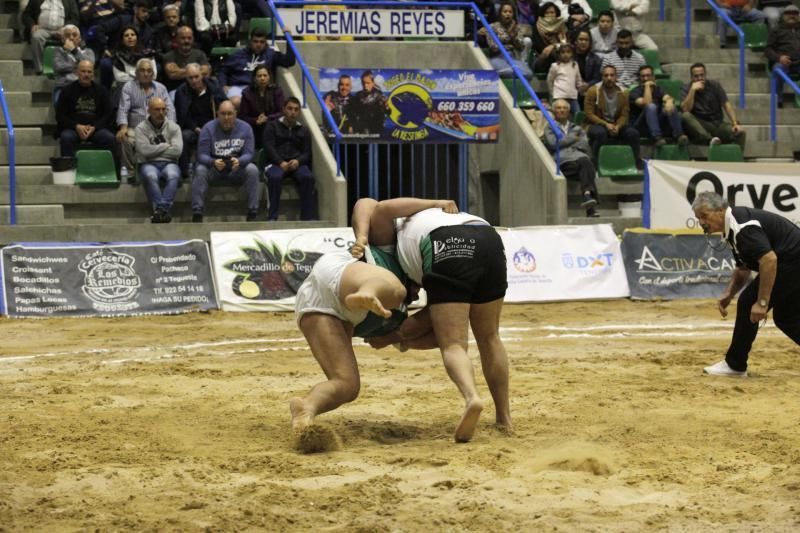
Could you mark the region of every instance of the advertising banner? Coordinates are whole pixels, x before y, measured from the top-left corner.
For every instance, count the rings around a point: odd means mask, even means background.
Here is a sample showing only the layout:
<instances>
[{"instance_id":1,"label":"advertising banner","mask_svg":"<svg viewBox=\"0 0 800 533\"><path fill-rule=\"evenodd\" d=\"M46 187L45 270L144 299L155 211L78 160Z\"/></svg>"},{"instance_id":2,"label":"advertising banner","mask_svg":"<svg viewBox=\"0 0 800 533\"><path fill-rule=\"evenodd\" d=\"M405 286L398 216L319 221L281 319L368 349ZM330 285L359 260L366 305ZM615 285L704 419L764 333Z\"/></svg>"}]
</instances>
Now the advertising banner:
<instances>
[{"instance_id":1,"label":"advertising banner","mask_svg":"<svg viewBox=\"0 0 800 533\"><path fill-rule=\"evenodd\" d=\"M649 225L645 224L649 228L680 229L692 229L698 227L691 209L691 203L699 192L714 191L726 198L732 206L746 206L767 210L783 216L796 223L800 222L800 186L797 182L800 166L792 163L728 163L682 162L650 160L648 164Z\"/></svg>"},{"instance_id":2,"label":"advertising banner","mask_svg":"<svg viewBox=\"0 0 800 533\"><path fill-rule=\"evenodd\" d=\"M371 38L435 37L464 38L465 22L463 10L423 9L348 9L334 4L329 6L305 6L301 9L289 8L281 8L280 13L285 25L293 35L336 36L349 36Z\"/></svg>"},{"instance_id":3,"label":"advertising banner","mask_svg":"<svg viewBox=\"0 0 800 533\"><path fill-rule=\"evenodd\" d=\"M498 230L504 242L507 262L509 288L506 297L506 302L522 302L619 298L628 297L629 291L620 249L620 245L611 225L529 227Z\"/></svg>"},{"instance_id":4,"label":"advertising banner","mask_svg":"<svg viewBox=\"0 0 800 533\"><path fill-rule=\"evenodd\" d=\"M735 267L735 263L731 252L719 235L709 236L707 240L705 235L693 234L678 234L626 231L623 236L622 251L632 298L641 299L716 298L723 292Z\"/></svg>"},{"instance_id":5,"label":"advertising banner","mask_svg":"<svg viewBox=\"0 0 800 533\"><path fill-rule=\"evenodd\" d=\"M293 311L296 291L308 275L317 259L326 252L349 250L355 240L352 228L282 230L249 232L211 232L211 245L215 276L219 293L219 298L223 311Z\"/></svg>"},{"instance_id":6,"label":"advertising banner","mask_svg":"<svg viewBox=\"0 0 800 533\"><path fill-rule=\"evenodd\" d=\"M327 106L346 141L358 142L423 143L489 143L497 141L499 132L499 88L497 72L493 70L436 70L328 68L320 70L319 86Z\"/></svg>"},{"instance_id":7,"label":"advertising banner","mask_svg":"<svg viewBox=\"0 0 800 533\"><path fill-rule=\"evenodd\" d=\"M211 270L208 248L203 240L172 243L83 244L63 243L19 244L0 249L0 275L2 279L2 313L15 317L84 316L122 316L148 314L166 314L218 308Z\"/></svg>"}]
</instances>

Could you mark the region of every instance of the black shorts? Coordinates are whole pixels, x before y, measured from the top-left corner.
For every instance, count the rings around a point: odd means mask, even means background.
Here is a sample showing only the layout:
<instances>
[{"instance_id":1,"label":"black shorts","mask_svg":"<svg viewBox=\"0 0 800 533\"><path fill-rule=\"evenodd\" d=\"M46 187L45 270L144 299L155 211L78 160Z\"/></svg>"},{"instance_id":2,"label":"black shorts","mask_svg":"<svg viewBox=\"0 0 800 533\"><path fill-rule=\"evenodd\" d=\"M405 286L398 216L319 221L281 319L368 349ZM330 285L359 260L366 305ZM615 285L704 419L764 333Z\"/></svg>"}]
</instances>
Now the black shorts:
<instances>
[{"instance_id":1,"label":"black shorts","mask_svg":"<svg viewBox=\"0 0 800 533\"><path fill-rule=\"evenodd\" d=\"M507 289L507 268L504 247L501 238L491 226L483 225L457 225L439 227L428 236L429 246L423 246L423 286L426 291L429 304L444 303L486 303L504 297Z\"/></svg>"}]
</instances>

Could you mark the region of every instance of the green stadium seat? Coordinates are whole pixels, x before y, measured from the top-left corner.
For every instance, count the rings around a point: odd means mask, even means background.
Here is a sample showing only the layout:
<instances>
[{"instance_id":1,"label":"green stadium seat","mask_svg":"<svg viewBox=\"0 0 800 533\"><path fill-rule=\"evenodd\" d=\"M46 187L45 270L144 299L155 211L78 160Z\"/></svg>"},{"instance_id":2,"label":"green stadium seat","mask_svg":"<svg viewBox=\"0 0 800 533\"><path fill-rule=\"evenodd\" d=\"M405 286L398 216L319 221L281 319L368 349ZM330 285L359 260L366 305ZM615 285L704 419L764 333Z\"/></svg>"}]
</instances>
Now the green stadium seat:
<instances>
[{"instance_id":1,"label":"green stadium seat","mask_svg":"<svg viewBox=\"0 0 800 533\"><path fill-rule=\"evenodd\" d=\"M269 17L257 17L249 19L249 27L248 40L250 35L255 28L262 28L266 32L268 36L272 36L273 26L273 19Z\"/></svg>"},{"instance_id":2,"label":"green stadium seat","mask_svg":"<svg viewBox=\"0 0 800 533\"><path fill-rule=\"evenodd\" d=\"M573 121L576 125L582 126L584 121L585 121L585 112L583 111L579 111L574 114Z\"/></svg>"},{"instance_id":3,"label":"green stadium seat","mask_svg":"<svg viewBox=\"0 0 800 533\"><path fill-rule=\"evenodd\" d=\"M516 89L516 98L517 106L521 108L532 108L536 106L535 102L524 87L522 83L518 80L514 84L514 79L503 78L502 81L506 88L513 97L515 93L515 87Z\"/></svg>"},{"instance_id":4,"label":"green stadium seat","mask_svg":"<svg viewBox=\"0 0 800 533\"><path fill-rule=\"evenodd\" d=\"M716 162L744 162L743 154L739 145L735 144L718 144L716 145L710 145L708 153L708 160Z\"/></svg>"},{"instance_id":5,"label":"green stadium seat","mask_svg":"<svg viewBox=\"0 0 800 533\"><path fill-rule=\"evenodd\" d=\"M592 20L596 21L600 12L607 10L611 11L612 9L610 0L588 0L588 3L592 10L593 14Z\"/></svg>"},{"instance_id":6,"label":"green stadium seat","mask_svg":"<svg viewBox=\"0 0 800 533\"><path fill-rule=\"evenodd\" d=\"M54 74L53 67L55 46L47 46L43 49L42 68L42 73L50 79L54 79Z\"/></svg>"},{"instance_id":7,"label":"green stadium seat","mask_svg":"<svg viewBox=\"0 0 800 533\"><path fill-rule=\"evenodd\" d=\"M599 155L598 174L601 176L624 180L641 180L642 176L636 167L635 157L632 148L626 145L605 145L600 148Z\"/></svg>"},{"instance_id":8,"label":"green stadium seat","mask_svg":"<svg viewBox=\"0 0 800 533\"><path fill-rule=\"evenodd\" d=\"M663 79L657 79L656 83L665 93L671 95L677 106L681 101L681 94L683 82L679 80Z\"/></svg>"},{"instance_id":9,"label":"green stadium seat","mask_svg":"<svg viewBox=\"0 0 800 533\"><path fill-rule=\"evenodd\" d=\"M222 59L239 49L236 47L213 47L211 51L211 59Z\"/></svg>"},{"instance_id":10,"label":"green stadium seat","mask_svg":"<svg viewBox=\"0 0 800 533\"><path fill-rule=\"evenodd\" d=\"M638 50L643 56L647 65L653 68L655 78L660 79L668 78L671 76L663 70L660 61L658 50L642 49Z\"/></svg>"},{"instance_id":11,"label":"green stadium seat","mask_svg":"<svg viewBox=\"0 0 800 533\"><path fill-rule=\"evenodd\" d=\"M115 186L119 185L119 180L117 176L115 163L111 151L107 150L80 150L76 152L77 166L75 184L83 186Z\"/></svg>"},{"instance_id":12,"label":"green stadium seat","mask_svg":"<svg viewBox=\"0 0 800 533\"><path fill-rule=\"evenodd\" d=\"M687 147L683 146L683 147L676 144L667 144L657 148L654 159L658 160L679 161L690 161L690 159Z\"/></svg>"},{"instance_id":13,"label":"green stadium seat","mask_svg":"<svg viewBox=\"0 0 800 533\"><path fill-rule=\"evenodd\" d=\"M256 166L259 171L260 175L263 175L268 162L266 150L262 148L258 150L255 158L256 162Z\"/></svg>"},{"instance_id":14,"label":"green stadium seat","mask_svg":"<svg viewBox=\"0 0 800 533\"><path fill-rule=\"evenodd\" d=\"M766 47L768 32L768 26L763 23L744 23L740 25L744 35L745 46L754 51L763 51Z\"/></svg>"}]
</instances>

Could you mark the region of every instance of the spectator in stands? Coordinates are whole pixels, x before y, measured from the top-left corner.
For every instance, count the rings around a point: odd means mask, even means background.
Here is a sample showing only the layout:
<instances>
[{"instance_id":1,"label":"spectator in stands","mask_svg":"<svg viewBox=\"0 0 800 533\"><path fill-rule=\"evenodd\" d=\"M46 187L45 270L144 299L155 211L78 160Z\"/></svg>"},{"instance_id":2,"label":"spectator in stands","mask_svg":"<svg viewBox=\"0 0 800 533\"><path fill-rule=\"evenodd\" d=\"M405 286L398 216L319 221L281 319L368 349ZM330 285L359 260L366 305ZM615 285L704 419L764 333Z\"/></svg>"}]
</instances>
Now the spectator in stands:
<instances>
[{"instance_id":1,"label":"spectator in stands","mask_svg":"<svg viewBox=\"0 0 800 533\"><path fill-rule=\"evenodd\" d=\"M683 86L681 108L683 112L682 118L684 130L693 143L701 144L738 143L744 152L746 137L746 133L736 118L735 109L729 101L726 92L719 82L707 79L705 65L701 63L695 63L690 68L691 82ZM728 116L730 123L725 122L723 118L723 112Z\"/></svg>"},{"instance_id":2,"label":"spectator in stands","mask_svg":"<svg viewBox=\"0 0 800 533\"><path fill-rule=\"evenodd\" d=\"M152 59L142 58L136 64L136 79L129 81L122 86L116 120L118 127L116 138L121 147L121 164L120 175L123 180L135 181L134 168L134 130L147 116L147 102L151 99L156 97L165 101L167 106L167 118L172 121L176 120L175 110L164 85L154 80L155 72Z\"/></svg>"},{"instance_id":3,"label":"spectator in stands","mask_svg":"<svg viewBox=\"0 0 800 533\"><path fill-rule=\"evenodd\" d=\"M283 179L289 177L295 178L300 200L300 220L314 220L314 197L315 179L309 167L311 156L311 134L307 127L298 120L300 113L300 101L296 98L291 96L286 99L283 109L283 115L280 119L266 123L264 135L264 147L266 151L268 164L265 171L269 197L268 220L277 220Z\"/></svg>"},{"instance_id":4,"label":"spectator in stands","mask_svg":"<svg viewBox=\"0 0 800 533\"><path fill-rule=\"evenodd\" d=\"M263 146L264 127L270 121L277 120L283 114L284 97L282 89L273 82L269 69L264 65L259 65L253 72L253 78L251 84L243 91L239 115L241 119L250 124L253 129L257 150Z\"/></svg>"},{"instance_id":5,"label":"spectator in stands","mask_svg":"<svg viewBox=\"0 0 800 533\"><path fill-rule=\"evenodd\" d=\"M593 14L593 11L589 3L585 0L553 0L561 12L561 16L564 21L569 34L573 34L582 29L590 29L590 25Z\"/></svg>"},{"instance_id":6,"label":"spectator in stands","mask_svg":"<svg viewBox=\"0 0 800 533\"><path fill-rule=\"evenodd\" d=\"M350 128L349 121L345 111L352 94L352 80L350 75L345 74L340 76L337 86L337 91L330 91L325 94L324 99L325 104L340 131L344 133L350 133ZM324 126L327 128L327 124L323 121Z\"/></svg>"},{"instance_id":7,"label":"spectator in stands","mask_svg":"<svg viewBox=\"0 0 800 533\"><path fill-rule=\"evenodd\" d=\"M793 76L800 75L800 8L793 5L788 5L783 12L781 25L776 28L771 29L768 36L765 52L768 59L773 66L772 71L782 70L786 73ZM778 97L778 106L783 107L782 97L785 83L782 77L772 74L775 80Z\"/></svg>"},{"instance_id":8,"label":"spectator in stands","mask_svg":"<svg viewBox=\"0 0 800 533\"><path fill-rule=\"evenodd\" d=\"M556 143L559 147L560 167L561 171L567 179L577 179L580 184L582 201L581 206L586 209L586 216L591 217L599 216L596 211L597 199L597 191L595 182L596 170L591 158L590 146L585 132L581 127L570 120L570 105L565 99L558 99L553 102L553 116L564 136L557 144L557 136L549 126L545 127L543 141L552 154L556 152Z\"/></svg>"},{"instance_id":9,"label":"spectator in stands","mask_svg":"<svg viewBox=\"0 0 800 533\"><path fill-rule=\"evenodd\" d=\"M86 60L94 64L95 59L94 52L85 46L81 39L80 29L77 26L70 24L65 26L61 29L62 41L62 46L55 49L53 60L53 66L55 87L53 93L53 100L54 104L58 101L59 93L64 86L77 80L77 66L80 61Z\"/></svg>"},{"instance_id":10,"label":"spectator in stands","mask_svg":"<svg viewBox=\"0 0 800 533\"><path fill-rule=\"evenodd\" d=\"M583 106L583 97L586 91L590 87L601 81L601 72L602 60L600 56L592 52L592 40L589 30L580 30L575 37L575 59L578 64L581 76L585 84L579 89L580 101L581 106Z\"/></svg>"},{"instance_id":11,"label":"spectator in stands","mask_svg":"<svg viewBox=\"0 0 800 533\"><path fill-rule=\"evenodd\" d=\"M656 84L652 67L645 65L639 68L639 85L632 89L629 94L630 106L630 122L640 133L642 137L648 137L653 139L656 148L667 144L666 137L673 137L679 145L684 146L688 144L688 138L683 132L681 121L681 114L672 97L664 93L662 89Z\"/></svg>"},{"instance_id":12,"label":"spectator in stands","mask_svg":"<svg viewBox=\"0 0 800 533\"><path fill-rule=\"evenodd\" d=\"M191 155L197 144L200 132L205 124L216 118L218 109L221 103L226 100L225 94L214 79L203 76L200 65L190 63L186 68L186 81L175 91L175 102L177 121L182 130L183 144L184 148L180 162L182 174L188 177L193 173L190 164Z\"/></svg>"},{"instance_id":13,"label":"spectator in stands","mask_svg":"<svg viewBox=\"0 0 800 533\"><path fill-rule=\"evenodd\" d=\"M500 6L498 21L490 25L500 42L499 46L495 39L487 39L490 51L490 62L501 78L514 78L512 67L501 53L500 48L500 44L508 52L514 64L524 77L529 80L533 78L533 73L527 63L532 44L531 35L533 30L526 24L518 24L516 18L516 11L514 5L509 0L504 0Z\"/></svg>"},{"instance_id":14,"label":"spectator in stands","mask_svg":"<svg viewBox=\"0 0 800 533\"><path fill-rule=\"evenodd\" d=\"M717 0L718 4L734 23L749 22L761 22L765 21L766 17L763 12L754 8L758 0ZM719 16L717 19L717 26L720 42L720 48L725 48L726 44L727 34L729 27Z\"/></svg>"},{"instance_id":15,"label":"spectator in stands","mask_svg":"<svg viewBox=\"0 0 800 533\"><path fill-rule=\"evenodd\" d=\"M239 0L244 15L249 15L255 17L272 17L272 13L266 1L267 0Z\"/></svg>"},{"instance_id":16,"label":"spectator in stands","mask_svg":"<svg viewBox=\"0 0 800 533\"><path fill-rule=\"evenodd\" d=\"M253 162L255 155L255 146L252 129L247 123L236 118L236 109L230 101L224 101L219 105L218 118L209 122L203 126L199 137L197 153L197 163L192 185L192 222L199 223L203 222L207 190L210 182L224 182L230 184L243 184L247 194L247 221L255 221L258 213L259 193L258 195L259 171Z\"/></svg>"},{"instance_id":17,"label":"spectator in stands","mask_svg":"<svg viewBox=\"0 0 800 533\"><path fill-rule=\"evenodd\" d=\"M156 54L158 60L163 63L163 56L170 51L178 47L178 30L180 19L180 8L175 4L167 4L162 9L162 15L163 21L153 28L153 39L151 44Z\"/></svg>"},{"instance_id":18,"label":"spectator in stands","mask_svg":"<svg viewBox=\"0 0 800 533\"><path fill-rule=\"evenodd\" d=\"M114 151L115 146L114 135L110 130L113 111L109 95L105 88L94 81L94 64L88 60L83 60L78 63L76 73L78 79L64 86L55 107L57 129L62 157L74 157L79 143L88 142L99 148Z\"/></svg>"},{"instance_id":19,"label":"spectator in stands","mask_svg":"<svg viewBox=\"0 0 800 533\"><path fill-rule=\"evenodd\" d=\"M350 123L351 133L379 135L383 130L385 119L389 112L388 101L381 89L375 82L374 75L370 69L362 72L360 79L362 87L349 101L345 111Z\"/></svg>"},{"instance_id":20,"label":"spectator in stands","mask_svg":"<svg viewBox=\"0 0 800 533\"><path fill-rule=\"evenodd\" d=\"M785 8L791 4L790 0L760 0L758 4L760 9L764 14L767 20L770 30L777 28L782 19L782 15Z\"/></svg>"},{"instance_id":21,"label":"spectator in stands","mask_svg":"<svg viewBox=\"0 0 800 533\"><path fill-rule=\"evenodd\" d=\"M527 24L532 27L535 26L539 0L517 0L516 5L518 22L521 24ZM490 23L495 21L494 19Z\"/></svg>"},{"instance_id":22,"label":"spectator in stands","mask_svg":"<svg viewBox=\"0 0 800 533\"><path fill-rule=\"evenodd\" d=\"M238 34L240 21L235 0L184 0L184 5L188 18L194 22L194 26L200 46L206 54L210 54L212 46L235 46L238 41Z\"/></svg>"},{"instance_id":23,"label":"spectator in stands","mask_svg":"<svg viewBox=\"0 0 800 533\"><path fill-rule=\"evenodd\" d=\"M140 60L145 59L150 61L154 73L157 73L157 66L154 53L151 49L145 48L139 39L137 30L133 26L129 26L122 29L120 42L112 58L112 68L114 85L117 89L117 94L120 87L136 78L137 66ZM103 82L103 63L101 60L101 82Z\"/></svg>"},{"instance_id":24,"label":"spectator in stands","mask_svg":"<svg viewBox=\"0 0 800 533\"><path fill-rule=\"evenodd\" d=\"M154 97L148 101L148 118L137 125L135 129L135 150L139 168L139 173L143 181L144 187L153 210L151 223L169 223L172 219L171 210L181 175L177 162L182 152L183 145L180 127L173 121L166 118L167 104L162 98ZM165 181L163 192L160 184Z\"/></svg>"},{"instance_id":25,"label":"spectator in stands","mask_svg":"<svg viewBox=\"0 0 800 533\"><path fill-rule=\"evenodd\" d=\"M630 31L633 37L633 44L636 48L641 49L658 50L657 44L644 31L642 20L649 10L650 4L650 0L611 0L612 7L616 15L618 24L620 28Z\"/></svg>"},{"instance_id":26,"label":"spectator in stands","mask_svg":"<svg viewBox=\"0 0 800 533\"><path fill-rule=\"evenodd\" d=\"M584 106L586 122L589 126L588 133L595 165L598 163L600 147L605 144L626 144L632 147L638 168L642 166L639 156L640 140L638 131L629 125L629 102L627 92L617 83L615 66L609 64L602 67L602 81L589 88L586 93Z\"/></svg>"},{"instance_id":27,"label":"spectator in stands","mask_svg":"<svg viewBox=\"0 0 800 533\"><path fill-rule=\"evenodd\" d=\"M90 28L102 23L108 19L115 16L119 13L125 11L125 0L79 0L80 25L85 28ZM87 41L92 41L91 44L96 55L102 54L103 49L98 49L95 45L95 41L87 37Z\"/></svg>"},{"instance_id":28,"label":"spectator in stands","mask_svg":"<svg viewBox=\"0 0 800 533\"><path fill-rule=\"evenodd\" d=\"M289 46L285 54L267 46L267 32L260 28L256 28L251 32L249 44L226 57L220 70L217 74L217 78L230 100L238 109L241 99L241 93L251 80L253 70L260 64L266 64L274 78L277 66L288 68L294 65L296 60L293 50ZM284 28L284 32L288 33L288 28Z\"/></svg>"},{"instance_id":29,"label":"spectator in stands","mask_svg":"<svg viewBox=\"0 0 800 533\"><path fill-rule=\"evenodd\" d=\"M112 51L109 43L119 43L122 31L126 28L133 27L136 31L138 39L142 47L150 47L154 32L148 22L151 6L150 0L136 0L133 9L133 14L118 12L113 16L107 18L95 26L95 38L97 45L102 48L104 57L111 57Z\"/></svg>"},{"instance_id":30,"label":"spectator in stands","mask_svg":"<svg viewBox=\"0 0 800 533\"><path fill-rule=\"evenodd\" d=\"M616 50L616 43L618 30L615 26L615 19L612 11L608 10L604 10L599 13L597 22L597 26L591 29L592 45L592 51L599 54L607 54Z\"/></svg>"},{"instance_id":31,"label":"spectator in stands","mask_svg":"<svg viewBox=\"0 0 800 533\"><path fill-rule=\"evenodd\" d=\"M540 6L536 27L532 37L533 47L537 55L534 66L534 71L539 72L548 72L551 64L555 61L555 51L558 45L568 42L565 22L561 17L561 11L554 3L548 1Z\"/></svg>"},{"instance_id":32,"label":"spectator in stands","mask_svg":"<svg viewBox=\"0 0 800 533\"><path fill-rule=\"evenodd\" d=\"M631 31L622 29L618 33L616 50L603 56L603 66L608 65L613 65L617 73L617 83L625 89L628 89L637 83L639 70L646 62L642 55L632 49L633 41Z\"/></svg>"},{"instance_id":33,"label":"spectator in stands","mask_svg":"<svg viewBox=\"0 0 800 533\"><path fill-rule=\"evenodd\" d=\"M487 22L490 25L497 21L497 13L495 4L493 0L476 0L475 4L483 15ZM485 27L481 27L478 31L478 37L477 41L479 46L486 49L488 46L487 32ZM465 20L466 27L465 31L468 38L472 36L473 26L472 20Z\"/></svg>"},{"instance_id":34,"label":"spectator in stands","mask_svg":"<svg viewBox=\"0 0 800 533\"><path fill-rule=\"evenodd\" d=\"M552 99L561 99L567 101L570 105L571 111L576 112L580 110L578 102L579 91L584 85L577 62L574 59L574 51L572 45L567 43L560 46L557 52L557 61L552 64L548 73L547 82Z\"/></svg>"},{"instance_id":35,"label":"spectator in stands","mask_svg":"<svg viewBox=\"0 0 800 533\"><path fill-rule=\"evenodd\" d=\"M34 69L37 74L42 74L42 63L44 47L48 40L61 40L59 30L67 24L79 25L79 10L75 0L30 0L22 15L22 19L24 26L24 37L30 41Z\"/></svg>"},{"instance_id":36,"label":"spectator in stands","mask_svg":"<svg viewBox=\"0 0 800 533\"><path fill-rule=\"evenodd\" d=\"M165 54L163 60L163 66L166 76L165 85L169 91L173 91L185 80L186 74L186 66L191 63L198 64L204 77L211 76L211 66L205 53L194 47L194 38L192 29L187 26L181 26L178 30L178 39L179 47Z\"/></svg>"}]
</instances>

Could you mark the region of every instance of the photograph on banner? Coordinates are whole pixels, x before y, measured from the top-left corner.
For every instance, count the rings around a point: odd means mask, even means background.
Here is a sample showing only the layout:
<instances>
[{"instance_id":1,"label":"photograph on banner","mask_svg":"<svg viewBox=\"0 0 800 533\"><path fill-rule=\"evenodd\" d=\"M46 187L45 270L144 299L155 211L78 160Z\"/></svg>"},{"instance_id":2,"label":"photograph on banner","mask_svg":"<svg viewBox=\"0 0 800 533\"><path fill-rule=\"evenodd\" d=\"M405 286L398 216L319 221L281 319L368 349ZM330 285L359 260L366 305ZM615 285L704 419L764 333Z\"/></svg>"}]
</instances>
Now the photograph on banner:
<instances>
[{"instance_id":1,"label":"photograph on banner","mask_svg":"<svg viewBox=\"0 0 800 533\"><path fill-rule=\"evenodd\" d=\"M725 289L735 268L735 262L731 252L719 235L708 236L689 233L667 233L630 230L623 233L622 252L632 299L717 298Z\"/></svg>"},{"instance_id":2,"label":"photograph on banner","mask_svg":"<svg viewBox=\"0 0 800 533\"><path fill-rule=\"evenodd\" d=\"M24 244L8 246L0 250L0 271L2 290L2 313L15 317L83 316L126 316L148 314L169 314L218 308L208 247L204 241L193 240L179 243L79 244L70 243Z\"/></svg>"},{"instance_id":3,"label":"photograph on banner","mask_svg":"<svg viewBox=\"0 0 800 533\"><path fill-rule=\"evenodd\" d=\"M497 143L499 132L499 89L497 72L493 70L443 70L326 68L320 70L319 86L326 105L345 140L357 142L438 143Z\"/></svg>"},{"instance_id":4,"label":"photograph on banner","mask_svg":"<svg viewBox=\"0 0 800 533\"><path fill-rule=\"evenodd\" d=\"M684 162L649 160L648 166L649 227L657 229L700 229L690 206L697 192L713 191L726 198L731 206L743 206L763 209L780 215L798 224L800 220L800 185L797 181L798 165L791 163L748 163Z\"/></svg>"},{"instance_id":5,"label":"photograph on banner","mask_svg":"<svg viewBox=\"0 0 800 533\"><path fill-rule=\"evenodd\" d=\"M506 250L509 287L506 296L506 302L555 301L628 297L629 292L619 242L610 224L601 225L533 227L498 229Z\"/></svg>"},{"instance_id":6,"label":"photograph on banner","mask_svg":"<svg viewBox=\"0 0 800 533\"><path fill-rule=\"evenodd\" d=\"M355 8L330 2L329 5L308 5L301 8L280 8L280 14L284 24L293 36L302 37L308 36L323 37L350 37L370 39L381 38L395 39L408 38L463 38L465 26L464 9L422 9L399 5L397 9L371 9L363 7ZM278 27L278 34L282 35L282 30Z\"/></svg>"},{"instance_id":7,"label":"photograph on banner","mask_svg":"<svg viewBox=\"0 0 800 533\"><path fill-rule=\"evenodd\" d=\"M325 253L335 251L348 251L354 242L354 235L351 228L331 228L327 229L282 230L243 232L211 232L211 243L214 274L216 279L221 306L224 311L290 311L294 309L294 300L297 290L309 274L316 260Z\"/></svg>"}]
</instances>

